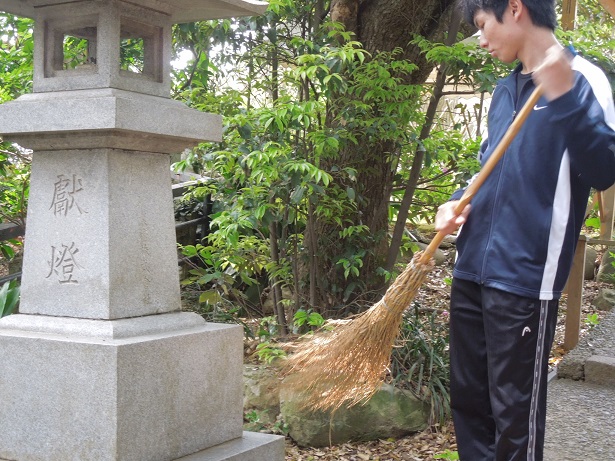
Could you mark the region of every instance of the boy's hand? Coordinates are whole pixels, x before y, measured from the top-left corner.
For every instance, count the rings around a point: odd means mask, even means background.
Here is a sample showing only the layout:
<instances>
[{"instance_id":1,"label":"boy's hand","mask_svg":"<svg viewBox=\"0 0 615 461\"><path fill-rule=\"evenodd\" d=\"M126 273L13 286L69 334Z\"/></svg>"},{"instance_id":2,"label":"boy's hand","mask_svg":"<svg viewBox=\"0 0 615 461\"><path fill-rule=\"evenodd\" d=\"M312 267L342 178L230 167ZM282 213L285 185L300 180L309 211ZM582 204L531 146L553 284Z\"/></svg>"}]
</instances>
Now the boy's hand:
<instances>
[{"instance_id":1,"label":"boy's hand","mask_svg":"<svg viewBox=\"0 0 615 461\"><path fill-rule=\"evenodd\" d=\"M571 66L571 57L570 52L566 49L562 49L558 44L548 48L546 57L542 64L533 72L533 78L536 83L542 85L544 95L548 101L556 99L571 90L574 84L574 72Z\"/></svg>"},{"instance_id":2,"label":"boy's hand","mask_svg":"<svg viewBox=\"0 0 615 461\"><path fill-rule=\"evenodd\" d=\"M450 234L456 232L461 225L465 223L471 207L470 205L466 205L461 214L456 214L455 210L459 202L457 201L449 201L440 206L436 215L435 222L435 230L445 232L443 233Z\"/></svg>"}]
</instances>

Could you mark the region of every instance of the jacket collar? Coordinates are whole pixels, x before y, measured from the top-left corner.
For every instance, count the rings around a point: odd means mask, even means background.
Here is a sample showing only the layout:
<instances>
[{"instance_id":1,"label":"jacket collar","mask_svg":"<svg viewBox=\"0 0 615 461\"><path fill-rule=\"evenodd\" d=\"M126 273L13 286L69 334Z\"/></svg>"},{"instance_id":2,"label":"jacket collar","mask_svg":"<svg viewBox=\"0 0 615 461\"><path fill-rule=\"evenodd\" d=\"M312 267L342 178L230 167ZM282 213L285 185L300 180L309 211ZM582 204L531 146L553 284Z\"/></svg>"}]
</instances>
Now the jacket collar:
<instances>
[{"instance_id":1,"label":"jacket collar","mask_svg":"<svg viewBox=\"0 0 615 461\"><path fill-rule=\"evenodd\" d=\"M507 90L513 98L513 101L516 101L517 97L517 84L518 80L517 77L523 67L521 62L515 68L510 74L499 81L498 84L507 89ZM534 84L530 82L528 84L530 87Z\"/></svg>"},{"instance_id":2,"label":"jacket collar","mask_svg":"<svg viewBox=\"0 0 615 461\"><path fill-rule=\"evenodd\" d=\"M507 88L514 94L516 89L517 75L521 72L522 68L522 63L519 63L515 68L510 74L499 81L499 83Z\"/></svg>"}]
</instances>

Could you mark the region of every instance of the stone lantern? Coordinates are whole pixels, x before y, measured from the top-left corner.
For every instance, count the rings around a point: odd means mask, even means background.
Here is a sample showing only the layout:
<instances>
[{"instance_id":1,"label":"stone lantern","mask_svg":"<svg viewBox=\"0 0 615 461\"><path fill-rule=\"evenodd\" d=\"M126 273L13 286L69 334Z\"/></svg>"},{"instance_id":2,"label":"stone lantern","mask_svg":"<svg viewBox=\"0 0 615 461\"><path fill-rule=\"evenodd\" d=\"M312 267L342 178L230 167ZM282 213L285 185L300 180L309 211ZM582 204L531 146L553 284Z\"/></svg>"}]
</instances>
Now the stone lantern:
<instances>
[{"instance_id":1,"label":"stone lantern","mask_svg":"<svg viewBox=\"0 0 615 461\"><path fill-rule=\"evenodd\" d=\"M206 140L221 141L222 117L196 111L170 98L171 27L174 23L259 14L267 7L263 2L240 0L0 0L0 10L34 18L34 92L0 106L0 135L34 151L32 168L19 313L0 319L0 459L19 461L179 460L283 461L284 438L242 431L242 329L238 326L205 323L196 313L181 312L169 156Z\"/></svg>"}]
</instances>

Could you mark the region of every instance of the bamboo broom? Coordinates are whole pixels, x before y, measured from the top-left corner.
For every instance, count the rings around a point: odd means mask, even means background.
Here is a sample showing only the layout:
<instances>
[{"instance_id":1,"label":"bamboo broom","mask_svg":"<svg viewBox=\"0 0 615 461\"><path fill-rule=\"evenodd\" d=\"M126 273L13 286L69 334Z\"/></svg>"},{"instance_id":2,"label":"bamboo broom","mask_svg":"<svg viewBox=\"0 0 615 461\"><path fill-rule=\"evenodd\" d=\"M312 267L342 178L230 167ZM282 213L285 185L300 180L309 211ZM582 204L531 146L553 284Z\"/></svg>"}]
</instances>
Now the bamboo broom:
<instances>
[{"instance_id":1,"label":"bamboo broom","mask_svg":"<svg viewBox=\"0 0 615 461\"><path fill-rule=\"evenodd\" d=\"M303 343L293 355L288 358L284 371L286 377L285 384L291 390L300 394L298 407L314 410L336 410L344 405L350 407L359 403L365 403L380 388L388 369L392 350L400 328L403 314L423 283L426 276L433 266L433 255L446 235L439 231L425 250L416 254L404 270L387 290L383 298L368 310L330 332L317 333L310 341ZM537 86L477 176L466 189L455 210L457 215L461 213L499 161L529 115L542 93L541 87Z\"/></svg>"}]
</instances>

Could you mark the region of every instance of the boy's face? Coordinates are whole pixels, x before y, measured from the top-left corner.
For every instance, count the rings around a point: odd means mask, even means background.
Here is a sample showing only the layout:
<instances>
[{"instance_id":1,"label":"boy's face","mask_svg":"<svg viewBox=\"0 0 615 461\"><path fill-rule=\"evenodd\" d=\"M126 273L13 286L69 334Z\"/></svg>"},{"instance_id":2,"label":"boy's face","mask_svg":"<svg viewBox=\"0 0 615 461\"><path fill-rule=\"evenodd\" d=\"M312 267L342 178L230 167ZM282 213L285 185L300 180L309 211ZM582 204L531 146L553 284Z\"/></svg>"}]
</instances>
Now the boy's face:
<instances>
[{"instance_id":1,"label":"boy's face","mask_svg":"<svg viewBox=\"0 0 615 461\"><path fill-rule=\"evenodd\" d=\"M517 58L517 46L514 31L516 25L510 5L503 14L502 23L498 21L494 13L490 11L478 10L474 17L474 23L480 32L480 46L488 51L493 56L506 63L514 62Z\"/></svg>"}]
</instances>

